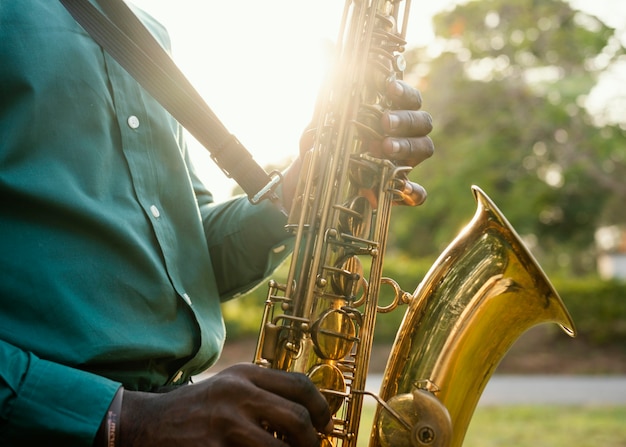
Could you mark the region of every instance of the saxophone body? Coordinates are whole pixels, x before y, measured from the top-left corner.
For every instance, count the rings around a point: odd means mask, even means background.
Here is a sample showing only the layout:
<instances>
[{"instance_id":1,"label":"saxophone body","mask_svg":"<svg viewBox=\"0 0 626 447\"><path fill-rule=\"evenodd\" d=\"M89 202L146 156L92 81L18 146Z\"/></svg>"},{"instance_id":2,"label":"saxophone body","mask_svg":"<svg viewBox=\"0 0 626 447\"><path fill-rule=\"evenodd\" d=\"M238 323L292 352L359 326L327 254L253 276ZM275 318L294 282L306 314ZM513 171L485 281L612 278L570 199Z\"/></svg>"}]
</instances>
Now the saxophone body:
<instances>
[{"instance_id":1,"label":"saxophone body","mask_svg":"<svg viewBox=\"0 0 626 447\"><path fill-rule=\"evenodd\" d=\"M364 396L370 395L365 388L378 312L389 312L404 304L409 304L386 368L380 394L371 396L378 404L369 446L460 446L467 426L485 384L510 345L530 326L546 321L555 321L574 334L573 323L558 295L501 213L477 187L473 189L480 206L473 221L440 257L414 293L404 292L394 280L383 276L383 263L393 203L416 204L406 173L411 169L368 154L367 141L381 139L380 118L391 105L385 93L390 80L401 78L404 67L403 53L410 0L346 0L338 39L335 68L318 100L313 148L305 154L287 226L294 236L294 248L285 280L270 280L254 361L258 365L307 374L327 398L333 415L334 432L321 438L322 446L356 447ZM392 288L394 300L383 308L378 300L382 286Z\"/></svg>"}]
</instances>

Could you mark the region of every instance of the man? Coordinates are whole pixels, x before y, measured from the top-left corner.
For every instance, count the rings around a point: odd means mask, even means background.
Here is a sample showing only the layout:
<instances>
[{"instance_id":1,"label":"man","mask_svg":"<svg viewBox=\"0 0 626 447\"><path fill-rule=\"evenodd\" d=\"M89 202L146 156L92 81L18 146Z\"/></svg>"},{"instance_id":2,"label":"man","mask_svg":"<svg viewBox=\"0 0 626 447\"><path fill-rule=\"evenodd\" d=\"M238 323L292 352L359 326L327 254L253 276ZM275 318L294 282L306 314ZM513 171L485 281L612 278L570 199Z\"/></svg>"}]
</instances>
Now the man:
<instances>
[{"instance_id":1,"label":"man","mask_svg":"<svg viewBox=\"0 0 626 447\"><path fill-rule=\"evenodd\" d=\"M177 123L76 23L59 2L51 0L1 0L0 5L0 271L0 437L3 446L25 445L29 441L51 445L188 446L317 445L317 432L328 430L331 417L324 398L303 375L263 369L253 365L235 365L200 383L180 387L217 360L225 337L219 303L253 288L283 260L291 241L284 230L285 215L269 201L254 206L241 196L217 205L195 174ZM391 83L390 90L401 110L386 117L383 124L389 137L381 143L383 154L415 165L432 154L430 117L421 111L418 92L402 83ZM287 172L280 193L287 208L298 173L297 161ZM151 30L167 45L166 32L148 16L140 14ZM276 439L266 430L268 426L283 433L286 441Z\"/></svg>"}]
</instances>

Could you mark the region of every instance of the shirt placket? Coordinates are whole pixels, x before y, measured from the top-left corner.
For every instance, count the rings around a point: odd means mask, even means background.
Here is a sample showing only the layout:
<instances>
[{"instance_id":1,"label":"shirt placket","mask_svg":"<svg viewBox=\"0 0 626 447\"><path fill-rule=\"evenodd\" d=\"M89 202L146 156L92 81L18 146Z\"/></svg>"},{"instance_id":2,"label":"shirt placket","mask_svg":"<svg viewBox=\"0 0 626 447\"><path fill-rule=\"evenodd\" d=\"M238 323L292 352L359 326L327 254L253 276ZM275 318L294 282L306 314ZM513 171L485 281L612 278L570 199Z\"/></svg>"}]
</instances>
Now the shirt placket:
<instances>
[{"instance_id":1,"label":"shirt placket","mask_svg":"<svg viewBox=\"0 0 626 447\"><path fill-rule=\"evenodd\" d=\"M152 135L149 118L142 91L135 82L124 73L122 68L107 56L107 64L110 75L123 151L130 170L136 197L150 222L162 254L169 279L178 296L184 301L193 314L200 333L200 345L194 356L178 371L171 377L170 381L186 380L189 374L186 372L199 368L217 357L222 346L224 329L218 299L204 299L194 300L193 293L186 289L183 279L184 275L180 268L193 268L198 266L182 266L177 245L177 229L160 200L159 191L169 186L164 184L167 180L166 166L161 166L153 151L156 143L151 141ZM125 92L117 96L115 92ZM206 294L206 290L196 292Z\"/></svg>"}]
</instances>

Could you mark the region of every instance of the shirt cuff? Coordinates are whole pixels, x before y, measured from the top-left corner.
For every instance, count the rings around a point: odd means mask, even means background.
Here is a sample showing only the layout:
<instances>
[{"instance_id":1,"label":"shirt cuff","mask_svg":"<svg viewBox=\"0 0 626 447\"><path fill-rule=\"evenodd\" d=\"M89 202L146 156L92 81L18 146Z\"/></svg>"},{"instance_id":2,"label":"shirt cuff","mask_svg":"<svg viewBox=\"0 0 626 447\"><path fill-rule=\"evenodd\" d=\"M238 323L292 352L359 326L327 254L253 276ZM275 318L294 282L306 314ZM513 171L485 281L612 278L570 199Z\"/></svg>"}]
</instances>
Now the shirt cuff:
<instances>
[{"instance_id":1,"label":"shirt cuff","mask_svg":"<svg viewBox=\"0 0 626 447\"><path fill-rule=\"evenodd\" d=\"M27 441L44 441L49 445L92 446L96 434L106 412L121 384L99 376L73 368L38 358L31 354L30 363L28 370L12 404L7 423L4 427L3 439L9 441L7 445L19 445Z\"/></svg>"}]
</instances>

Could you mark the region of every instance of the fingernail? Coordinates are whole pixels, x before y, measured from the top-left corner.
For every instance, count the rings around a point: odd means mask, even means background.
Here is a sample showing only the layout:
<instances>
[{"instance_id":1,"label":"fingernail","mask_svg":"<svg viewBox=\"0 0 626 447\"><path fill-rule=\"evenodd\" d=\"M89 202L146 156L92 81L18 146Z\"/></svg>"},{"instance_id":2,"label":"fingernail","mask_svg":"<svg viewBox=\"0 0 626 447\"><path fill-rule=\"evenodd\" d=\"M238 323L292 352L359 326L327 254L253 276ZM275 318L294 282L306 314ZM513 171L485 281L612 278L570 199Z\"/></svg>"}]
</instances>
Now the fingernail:
<instances>
[{"instance_id":1,"label":"fingernail","mask_svg":"<svg viewBox=\"0 0 626 447\"><path fill-rule=\"evenodd\" d=\"M400 144L398 140L392 140L391 144L392 152L393 153L398 153L400 150Z\"/></svg>"},{"instance_id":2,"label":"fingernail","mask_svg":"<svg viewBox=\"0 0 626 447\"><path fill-rule=\"evenodd\" d=\"M392 113L388 115L388 117L390 130L395 130L398 126L400 121L398 116Z\"/></svg>"}]
</instances>

